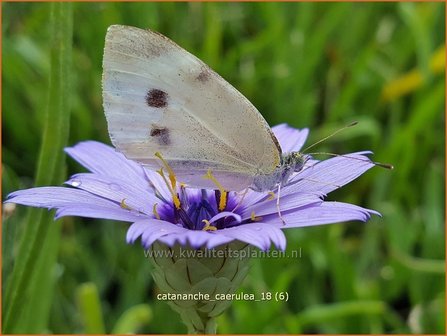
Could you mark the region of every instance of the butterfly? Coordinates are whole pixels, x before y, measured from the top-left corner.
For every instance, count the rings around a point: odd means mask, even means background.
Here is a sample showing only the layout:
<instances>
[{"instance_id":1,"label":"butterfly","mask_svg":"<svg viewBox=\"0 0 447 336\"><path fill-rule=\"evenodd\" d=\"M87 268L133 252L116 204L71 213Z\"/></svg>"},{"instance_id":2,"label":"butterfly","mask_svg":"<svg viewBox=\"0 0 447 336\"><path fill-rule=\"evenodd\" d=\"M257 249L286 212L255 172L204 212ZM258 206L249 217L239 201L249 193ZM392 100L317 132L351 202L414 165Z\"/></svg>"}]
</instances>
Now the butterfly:
<instances>
[{"instance_id":1,"label":"butterfly","mask_svg":"<svg viewBox=\"0 0 447 336\"><path fill-rule=\"evenodd\" d=\"M283 153L279 144L269 125L252 103L230 84L203 62L160 33L122 25L113 25L108 28L105 40L103 63L103 103L110 137L113 145L129 159L134 160L147 167L155 169L161 167L156 153L161 153L163 158L175 172L178 180L192 187L213 188L216 183L203 177L210 170L225 190L239 191L250 188L256 191L268 191L285 184L293 173L302 170L309 156L299 152Z\"/></svg>"}]
</instances>

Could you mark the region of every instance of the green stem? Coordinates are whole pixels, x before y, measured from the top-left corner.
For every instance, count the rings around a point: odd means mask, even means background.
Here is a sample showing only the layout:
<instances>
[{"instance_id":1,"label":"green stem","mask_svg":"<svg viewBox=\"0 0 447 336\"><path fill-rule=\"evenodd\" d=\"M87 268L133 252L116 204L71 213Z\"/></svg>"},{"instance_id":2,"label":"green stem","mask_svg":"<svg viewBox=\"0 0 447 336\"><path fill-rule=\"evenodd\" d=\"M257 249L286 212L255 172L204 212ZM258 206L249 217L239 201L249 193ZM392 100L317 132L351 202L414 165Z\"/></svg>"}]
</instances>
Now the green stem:
<instances>
[{"instance_id":1,"label":"green stem","mask_svg":"<svg viewBox=\"0 0 447 336\"><path fill-rule=\"evenodd\" d=\"M443 275L445 274L445 260L439 260L420 258L414 257L406 254L395 249L392 252L392 256L400 263L404 266L413 271L424 273L429 273Z\"/></svg>"},{"instance_id":2,"label":"green stem","mask_svg":"<svg viewBox=\"0 0 447 336\"><path fill-rule=\"evenodd\" d=\"M77 292L77 297L79 312L82 318L84 325L84 332L87 334L105 334L105 329L100 300L97 287L94 283L84 283L78 287Z\"/></svg>"},{"instance_id":3,"label":"green stem","mask_svg":"<svg viewBox=\"0 0 447 336\"><path fill-rule=\"evenodd\" d=\"M43 185L60 184L64 169L63 150L67 142L69 127L70 107L69 109L71 56L72 40L72 3L53 2L51 6L51 22L52 31L50 84L49 85L49 97L42 142L36 176L36 185ZM29 297L39 294L37 289L33 292L33 285L37 271L36 267L38 259L45 255L47 245L46 241L49 236L49 226L54 225L44 210L31 209L28 214L15 262L14 268L8 280L8 285L6 293L3 332L12 333L23 325L29 325L27 319L32 319L34 314L25 314L24 311L32 309L29 305ZM56 248L53 253L58 253Z\"/></svg>"}]
</instances>

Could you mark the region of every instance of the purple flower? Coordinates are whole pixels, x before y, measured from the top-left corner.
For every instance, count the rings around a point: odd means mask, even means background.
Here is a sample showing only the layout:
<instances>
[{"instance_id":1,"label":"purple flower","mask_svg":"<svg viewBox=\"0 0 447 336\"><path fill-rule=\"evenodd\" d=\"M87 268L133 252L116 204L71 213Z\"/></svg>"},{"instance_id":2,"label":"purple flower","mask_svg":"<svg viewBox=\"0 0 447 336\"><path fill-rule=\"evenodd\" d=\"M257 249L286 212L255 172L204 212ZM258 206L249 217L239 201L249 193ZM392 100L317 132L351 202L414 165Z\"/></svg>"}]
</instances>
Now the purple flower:
<instances>
[{"instance_id":1,"label":"purple flower","mask_svg":"<svg viewBox=\"0 0 447 336\"><path fill-rule=\"evenodd\" d=\"M366 221L377 212L346 203L324 201L324 197L330 192L350 182L375 165L365 156L371 152L363 152L334 157L323 161L308 160L304 169L294 174L287 184L281 188L280 207L284 222L279 218L275 199L268 193L260 193L250 190L244 195L229 191L224 210L219 210L220 191L186 188L181 185L175 189L181 206L174 206L173 196L163 178L155 172L149 171L137 163L127 159L113 148L98 142L87 141L65 149L67 153L91 172L74 175L65 183L72 187L40 187L17 191L9 194L6 202L58 210L55 217L74 216L119 220L132 223L127 232L127 241L133 244L140 236L144 248L149 248L156 240L171 246L177 243L195 248L203 246L211 248L237 240L253 245L263 250L269 249L272 243L279 249L284 250L286 245L283 229L355 220ZM282 124L272 128L284 152L300 151L308 135L308 129L298 130Z\"/></svg>"}]
</instances>

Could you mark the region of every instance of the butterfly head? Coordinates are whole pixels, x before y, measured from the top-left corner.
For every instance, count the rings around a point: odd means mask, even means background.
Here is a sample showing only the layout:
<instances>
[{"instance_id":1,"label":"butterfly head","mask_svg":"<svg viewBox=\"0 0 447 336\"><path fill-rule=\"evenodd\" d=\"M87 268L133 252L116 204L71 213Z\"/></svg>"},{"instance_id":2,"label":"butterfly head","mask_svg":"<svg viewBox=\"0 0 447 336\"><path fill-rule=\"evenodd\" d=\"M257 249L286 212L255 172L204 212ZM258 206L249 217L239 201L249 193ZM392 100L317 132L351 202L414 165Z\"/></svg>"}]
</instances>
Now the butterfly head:
<instances>
[{"instance_id":1,"label":"butterfly head","mask_svg":"<svg viewBox=\"0 0 447 336\"><path fill-rule=\"evenodd\" d=\"M310 157L309 155L296 151L294 152L286 153L282 154L280 166L277 169L278 174L276 182L283 185L286 184L289 179L294 172L298 172L303 169L305 164Z\"/></svg>"},{"instance_id":2,"label":"butterfly head","mask_svg":"<svg viewBox=\"0 0 447 336\"><path fill-rule=\"evenodd\" d=\"M281 164L282 170L286 171L290 171L290 173L294 172L298 172L302 170L304 166L304 165L309 158L309 155L307 155L297 151L294 152L286 153L282 155L281 160Z\"/></svg>"}]
</instances>

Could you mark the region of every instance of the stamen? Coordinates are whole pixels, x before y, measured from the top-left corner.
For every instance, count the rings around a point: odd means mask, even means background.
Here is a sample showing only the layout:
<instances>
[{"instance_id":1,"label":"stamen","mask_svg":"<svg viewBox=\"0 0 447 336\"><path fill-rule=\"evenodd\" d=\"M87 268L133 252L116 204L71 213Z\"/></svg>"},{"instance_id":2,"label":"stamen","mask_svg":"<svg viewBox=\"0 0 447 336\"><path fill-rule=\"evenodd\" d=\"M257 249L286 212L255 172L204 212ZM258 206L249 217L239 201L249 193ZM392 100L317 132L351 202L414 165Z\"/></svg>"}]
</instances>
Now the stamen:
<instances>
[{"instance_id":1,"label":"stamen","mask_svg":"<svg viewBox=\"0 0 447 336\"><path fill-rule=\"evenodd\" d=\"M159 152L156 152L155 155L157 157L160 159L165 168L168 172L169 176L168 174L171 183L172 189L175 190L176 188L176 179L175 174L172 169Z\"/></svg>"},{"instance_id":2,"label":"stamen","mask_svg":"<svg viewBox=\"0 0 447 336\"><path fill-rule=\"evenodd\" d=\"M207 220L203 220L201 221L205 223L205 225L202 230L205 231L216 231L217 229L216 227L211 225L211 223Z\"/></svg>"},{"instance_id":3,"label":"stamen","mask_svg":"<svg viewBox=\"0 0 447 336\"><path fill-rule=\"evenodd\" d=\"M217 187L220 192L219 206L218 207L219 211L223 211L226 207L227 203L227 195L228 193L224 188L217 180L212 174L210 169L207 172L203 177L212 181Z\"/></svg>"},{"instance_id":4,"label":"stamen","mask_svg":"<svg viewBox=\"0 0 447 336\"><path fill-rule=\"evenodd\" d=\"M153 206L153 213L156 218L156 219L160 220L160 215L158 213L157 208L156 210L158 203L155 203Z\"/></svg>"},{"instance_id":5,"label":"stamen","mask_svg":"<svg viewBox=\"0 0 447 336\"><path fill-rule=\"evenodd\" d=\"M186 192L185 185L182 183L180 183L180 190L178 194L178 196L183 207L187 209L189 206L189 201L188 196Z\"/></svg>"},{"instance_id":6,"label":"stamen","mask_svg":"<svg viewBox=\"0 0 447 336\"><path fill-rule=\"evenodd\" d=\"M169 190L171 191L171 187L168 182L168 181L165 176L163 170L163 168L158 169L160 170L156 170L156 174L157 172L163 179Z\"/></svg>"},{"instance_id":7,"label":"stamen","mask_svg":"<svg viewBox=\"0 0 447 336\"><path fill-rule=\"evenodd\" d=\"M202 200L200 204L206 211L208 216L212 217L216 215L215 211L210 204L205 198L204 200Z\"/></svg>"},{"instance_id":8,"label":"stamen","mask_svg":"<svg viewBox=\"0 0 447 336\"><path fill-rule=\"evenodd\" d=\"M218 202L218 210L219 212L223 211L226 207L227 203L227 192L223 190L223 194L220 190L215 190L215 194L216 202Z\"/></svg>"},{"instance_id":9,"label":"stamen","mask_svg":"<svg viewBox=\"0 0 447 336\"><path fill-rule=\"evenodd\" d=\"M174 204L176 208L176 209L180 209L181 202L180 201L175 191L172 187L168 182L165 175L164 176L163 168L160 168L160 170L156 170L157 173L162 177L172 196Z\"/></svg>"},{"instance_id":10,"label":"stamen","mask_svg":"<svg viewBox=\"0 0 447 336\"><path fill-rule=\"evenodd\" d=\"M195 230L196 229L195 224L196 220L192 221L190 217L183 208L181 208L174 212L176 212L178 217L188 229L193 230Z\"/></svg>"},{"instance_id":11,"label":"stamen","mask_svg":"<svg viewBox=\"0 0 447 336\"><path fill-rule=\"evenodd\" d=\"M274 192L273 191L269 191L271 192L268 192L269 198L268 196L267 200L274 200L275 198L276 197Z\"/></svg>"},{"instance_id":12,"label":"stamen","mask_svg":"<svg viewBox=\"0 0 447 336\"><path fill-rule=\"evenodd\" d=\"M261 221L264 218L256 216L254 211L253 210L250 217L253 222Z\"/></svg>"},{"instance_id":13,"label":"stamen","mask_svg":"<svg viewBox=\"0 0 447 336\"><path fill-rule=\"evenodd\" d=\"M122 199L120 203L120 207L123 209L130 210L132 210L132 208L128 206L125 202L126 198L125 198L123 199Z\"/></svg>"},{"instance_id":14,"label":"stamen","mask_svg":"<svg viewBox=\"0 0 447 336\"><path fill-rule=\"evenodd\" d=\"M208 194L206 189L201 189L201 199L204 200L208 199Z\"/></svg>"}]
</instances>

